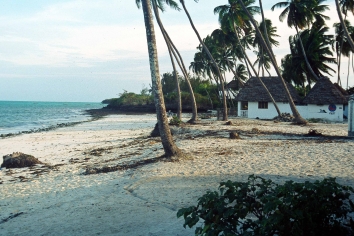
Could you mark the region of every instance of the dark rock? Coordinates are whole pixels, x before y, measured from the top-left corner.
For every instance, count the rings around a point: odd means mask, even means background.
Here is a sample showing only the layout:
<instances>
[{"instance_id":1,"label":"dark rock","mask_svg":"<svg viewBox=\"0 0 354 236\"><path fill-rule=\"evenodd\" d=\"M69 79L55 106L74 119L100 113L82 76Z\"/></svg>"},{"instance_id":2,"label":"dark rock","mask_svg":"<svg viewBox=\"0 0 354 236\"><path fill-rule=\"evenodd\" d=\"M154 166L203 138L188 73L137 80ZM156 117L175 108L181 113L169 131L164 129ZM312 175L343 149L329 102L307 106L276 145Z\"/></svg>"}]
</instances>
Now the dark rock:
<instances>
[{"instance_id":1,"label":"dark rock","mask_svg":"<svg viewBox=\"0 0 354 236\"><path fill-rule=\"evenodd\" d=\"M310 129L308 132L307 136L313 136L314 137L319 136L323 136L322 133L321 133L314 129Z\"/></svg>"},{"instance_id":2,"label":"dark rock","mask_svg":"<svg viewBox=\"0 0 354 236\"><path fill-rule=\"evenodd\" d=\"M255 134L259 134L262 132L257 128L252 128L251 132Z\"/></svg>"},{"instance_id":3,"label":"dark rock","mask_svg":"<svg viewBox=\"0 0 354 236\"><path fill-rule=\"evenodd\" d=\"M281 116L277 116L272 120L283 122L292 122L294 121L294 117L289 113L282 113Z\"/></svg>"},{"instance_id":4,"label":"dark rock","mask_svg":"<svg viewBox=\"0 0 354 236\"><path fill-rule=\"evenodd\" d=\"M230 139L241 139L239 135L239 134L234 131L230 132L230 137L229 135Z\"/></svg>"},{"instance_id":5,"label":"dark rock","mask_svg":"<svg viewBox=\"0 0 354 236\"><path fill-rule=\"evenodd\" d=\"M1 167L12 168L18 168L29 167L33 166L37 164L43 164L43 163L33 156L29 155L19 152L13 152L15 153L3 156L3 162L1 166Z\"/></svg>"},{"instance_id":6,"label":"dark rock","mask_svg":"<svg viewBox=\"0 0 354 236\"><path fill-rule=\"evenodd\" d=\"M227 125L233 125L232 121L228 121L224 124Z\"/></svg>"}]
</instances>

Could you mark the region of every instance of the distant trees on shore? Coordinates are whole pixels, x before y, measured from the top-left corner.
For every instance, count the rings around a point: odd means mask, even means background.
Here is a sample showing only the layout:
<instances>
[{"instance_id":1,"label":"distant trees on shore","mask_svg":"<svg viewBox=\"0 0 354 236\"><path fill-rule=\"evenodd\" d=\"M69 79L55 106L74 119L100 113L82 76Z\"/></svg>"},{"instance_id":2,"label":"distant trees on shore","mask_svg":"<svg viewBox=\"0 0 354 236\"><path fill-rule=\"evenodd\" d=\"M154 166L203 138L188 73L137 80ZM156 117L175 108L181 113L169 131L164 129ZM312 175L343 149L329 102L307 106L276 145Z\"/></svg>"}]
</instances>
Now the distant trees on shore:
<instances>
[{"instance_id":1,"label":"distant trees on shore","mask_svg":"<svg viewBox=\"0 0 354 236\"><path fill-rule=\"evenodd\" d=\"M217 85L212 83L208 80L197 76L190 76L190 83L192 87L198 108L203 110L210 109L215 109L221 107L222 104L218 95L218 89ZM153 105L154 103L151 89L143 88L139 94L124 90L124 92L119 94L119 97L102 100L102 103L108 105L108 107L117 109L128 106L140 106ZM166 107L171 110L177 110L178 94L175 82L174 72L167 72L162 75L161 83ZM177 75L180 87L182 106L184 110L191 111L189 90L187 82L181 75Z\"/></svg>"}]
</instances>

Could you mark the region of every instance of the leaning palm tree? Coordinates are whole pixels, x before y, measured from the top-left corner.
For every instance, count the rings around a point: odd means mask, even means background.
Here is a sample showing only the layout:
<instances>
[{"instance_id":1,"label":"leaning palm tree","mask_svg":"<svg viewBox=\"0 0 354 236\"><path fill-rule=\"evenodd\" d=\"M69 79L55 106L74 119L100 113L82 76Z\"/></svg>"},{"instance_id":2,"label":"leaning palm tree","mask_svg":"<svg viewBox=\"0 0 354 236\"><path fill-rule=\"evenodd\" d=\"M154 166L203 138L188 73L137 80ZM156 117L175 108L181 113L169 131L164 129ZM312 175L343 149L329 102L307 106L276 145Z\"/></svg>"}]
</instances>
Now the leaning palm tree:
<instances>
[{"instance_id":1,"label":"leaning palm tree","mask_svg":"<svg viewBox=\"0 0 354 236\"><path fill-rule=\"evenodd\" d=\"M228 70L232 72L233 73L235 78L238 82L239 84L244 85L243 80L239 78L235 70L234 69L236 58L235 54L234 56L234 51L232 47L232 39L229 38L230 34L225 34L222 29L217 29L213 31L211 35L212 43L217 49L220 52L218 53L221 58L221 64L223 64L224 70Z\"/></svg>"},{"instance_id":2,"label":"leaning palm tree","mask_svg":"<svg viewBox=\"0 0 354 236\"><path fill-rule=\"evenodd\" d=\"M270 9L274 11L275 8L286 8L280 13L279 20L282 22L287 17L287 23L290 28L294 27L299 38L300 38L299 34L299 30L303 29L307 27L312 23L316 21L323 23L324 21L329 19L329 17L322 14L325 10L329 10L328 5L319 5L326 0L312 0L308 1L290 0L285 1L277 3ZM318 76L314 73L308 60L305 50L300 39L300 44L303 55L308 69L314 78L315 80L319 80Z\"/></svg>"},{"instance_id":3,"label":"leaning palm tree","mask_svg":"<svg viewBox=\"0 0 354 236\"><path fill-rule=\"evenodd\" d=\"M323 25L313 24L311 29L307 29L301 32L300 35L301 39L298 38L297 35L289 37L290 48L291 50L294 66L297 67L296 64L300 64L303 69L303 71L307 78L309 86L312 83L311 79L312 77L306 66L304 62L304 57L301 51L300 39L306 50L306 55L308 55L308 61L317 77L324 77L326 73L327 75L331 75L331 72L336 72L327 64L336 64L336 60L333 56L333 53L331 49L334 42L333 35L328 35L329 28Z\"/></svg>"},{"instance_id":4,"label":"leaning palm tree","mask_svg":"<svg viewBox=\"0 0 354 236\"><path fill-rule=\"evenodd\" d=\"M161 83L159 71L157 51L155 35L154 27L152 19L152 16L150 0L141 0L144 15L144 19L146 31L147 43L149 55L150 67L152 86L157 116L158 124L159 129L162 143L164 150L166 156L174 159L180 157L182 154L181 150L176 146L172 138L168 123L163 96ZM140 0L136 1L138 8L140 5Z\"/></svg>"},{"instance_id":5,"label":"leaning palm tree","mask_svg":"<svg viewBox=\"0 0 354 236\"><path fill-rule=\"evenodd\" d=\"M341 0L340 4L338 0L335 0L337 12L338 15L343 29L345 34L352 49L354 52L354 43L347 28L341 12L341 10L343 11L346 16L347 12L347 11L351 11L353 14L354 16L354 5L353 0ZM342 8L340 7L341 5L342 7Z\"/></svg>"},{"instance_id":6,"label":"leaning palm tree","mask_svg":"<svg viewBox=\"0 0 354 236\"><path fill-rule=\"evenodd\" d=\"M347 38L345 35L343 28L341 23L334 23L333 27L335 28L335 48L337 55L337 62L338 60L337 67L337 72L338 78L336 83L341 84L340 73L342 59L342 55L346 57L350 58L350 53L352 50ZM352 27L349 21L345 19L345 24L350 34L354 34L354 27Z\"/></svg>"},{"instance_id":7,"label":"leaning palm tree","mask_svg":"<svg viewBox=\"0 0 354 236\"><path fill-rule=\"evenodd\" d=\"M174 56L182 72L187 83L191 101L192 113L192 118L188 121L191 123L195 123L197 119L197 106L195 98L193 89L189 80L189 76L185 67L181 56L168 34L163 25L159 15L159 10L164 11L163 1L174 9L180 10L177 3L172 0L163 0L165 1L157 0L152 0L153 9L159 26L162 33L168 49L172 65L175 72L176 72L175 64L173 59L173 55ZM176 86L178 94L178 110L177 115L180 120L181 118L182 106L181 99L181 95L177 75L177 73L175 73Z\"/></svg>"},{"instance_id":8,"label":"leaning palm tree","mask_svg":"<svg viewBox=\"0 0 354 236\"><path fill-rule=\"evenodd\" d=\"M267 54L268 54L272 61L272 63L278 76L280 77L283 85L284 90L288 99L295 121L298 124L307 124L307 121L303 118L302 118L295 105L289 91L285 82L283 78L280 70L274 57L273 58L274 53L272 51L268 46L262 35L260 31L257 27L256 21L253 18L251 14L247 9L242 0L237 0L249 18L252 24L256 31L256 34L260 37L263 48L265 48Z\"/></svg>"},{"instance_id":9,"label":"leaning palm tree","mask_svg":"<svg viewBox=\"0 0 354 236\"><path fill-rule=\"evenodd\" d=\"M223 119L224 121L228 120L227 109L227 105L226 96L223 78L219 68L215 60L211 54L207 47L204 43L192 20L190 15L185 5L185 1L184 0L180 0L180 2L185 12L194 31L200 43L203 47L208 56L212 62L215 69L220 82L220 86L222 91L223 101Z\"/></svg>"},{"instance_id":10,"label":"leaning palm tree","mask_svg":"<svg viewBox=\"0 0 354 236\"><path fill-rule=\"evenodd\" d=\"M266 19L259 24L259 28L262 33L263 37L269 41L268 46L272 47L273 46L278 46L279 42L274 38L276 37L280 37L280 36L276 34L277 29L278 28L272 25L272 21L268 19ZM256 35L252 44L253 46L258 48L258 51L256 51L257 56L256 65L258 62L259 68L259 69L262 68L262 74L264 78L264 70L268 70L267 71L269 75L270 64L271 64L269 56L265 56L268 54L263 53L266 51L262 48L259 37Z\"/></svg>"},{"instance_id":11,"label":"leaning palm tree","mask_svg":"<svg viewBox=\"0 0 354 236\"><path fill-rule=\"evenodd\" d=\"M237 64L236 67L235 72L236 70L237 77L241 79L242 81L246 81L248 78L248 73L244 64Z\"/></svg>"},{"instance_id":12,"label":"leaning palm tree","mask_svg":"<svg viewBox=\"0 0 354 236\"><path fill-rule=\"evenodd\" d=\"M234 1L233 0L229 0L230 5L223 5L219 6L214 9L214 14L219 13L219 22L223 28L228 32L232 31L236 37L237 42L238 46L242 52L245 61L250 66L258 80L266 91L270 98L279 116L281 116L281 112L274 99L272 95L259 76L251 62L241 41L239 35L242 31L246 33L250 31L250 23L249 18L245 13L241 6ZM253 13L258 13L258 7L251 6L254 2L254 0L246 0L247 7L245 6L247 10Z\"/></svg>"}]
</instances>

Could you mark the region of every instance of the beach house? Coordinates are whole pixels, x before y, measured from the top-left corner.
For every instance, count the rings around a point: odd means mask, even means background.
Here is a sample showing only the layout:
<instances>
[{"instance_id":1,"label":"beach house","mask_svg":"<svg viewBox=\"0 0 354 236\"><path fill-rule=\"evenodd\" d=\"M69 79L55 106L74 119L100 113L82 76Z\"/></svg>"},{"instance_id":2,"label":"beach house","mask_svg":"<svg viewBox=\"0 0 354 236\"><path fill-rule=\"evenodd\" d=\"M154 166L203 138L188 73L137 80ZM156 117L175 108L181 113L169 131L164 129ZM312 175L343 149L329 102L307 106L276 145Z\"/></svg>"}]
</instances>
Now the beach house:
<instances>
[{"instance_id":1,"label":"beach house","mask_svg":"<svg viewBox=\"0 0 354 236\"><path fill-rule=\"evenodd\" d=\"M301 99L292 84L286 83L297 109L303 118L308 119L314 118L317 119L325 119L330 121L339 122L343 122L343 116L347 116L348 112L348 95L343 88L333 83L326 77L322 77L314 86L305 98ZM269 95L256 77L251 77L237 95L236 99L238 103L238 116L242 117L266 119L272 119L278 115ZM282 113L292 113L288 101L287 97L284 91L283 86L279 77L262 77L261 79L268 89Z\"/></svg>"},{"instance_id":2,"label":"beach house","mask_svg":"<svg viewBox=\"0 0 354 236\"><path fill-rule=\"evenodd\" d=\"M314 86L307 95L301 102L307 106L307 112L303 111L299 113L304 117L308 119L313 118L325 119L330 121L341 122L343 121L343 115L348 114L348 94L345 95L346 91L339 86L332 83L328 77L322 77Z\"/></svg>"},{"instance_id":3,"label":"beach house","mask_svg":"<svg viewBox=\"0 0 354 236\"><path fill-rule=\"evenodd\" d=\"M252 118L271 119L278 115L270 97L266 90L261 83L257 77L251 77L245 84L243 88L239 92L235 100L238 102L238 116ZM291 113L291 111L286 94L283 89L283 85L279 77L261 77L262 82L265 84L275 101L277 105L282 113ZM289 91L293 99L295 104L300 104L301 99L294 87L290 84L286 83Z\"/></svg>"}]
</instances>

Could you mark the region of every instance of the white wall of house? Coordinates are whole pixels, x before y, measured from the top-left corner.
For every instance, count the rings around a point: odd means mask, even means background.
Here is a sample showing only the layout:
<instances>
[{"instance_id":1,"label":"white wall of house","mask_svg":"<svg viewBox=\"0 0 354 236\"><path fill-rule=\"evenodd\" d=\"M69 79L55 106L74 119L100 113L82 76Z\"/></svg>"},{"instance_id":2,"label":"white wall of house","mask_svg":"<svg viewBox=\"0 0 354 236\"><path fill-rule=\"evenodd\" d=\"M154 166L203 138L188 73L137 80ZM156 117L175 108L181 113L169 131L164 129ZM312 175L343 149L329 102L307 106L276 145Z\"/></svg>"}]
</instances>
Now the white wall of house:
<instances>
[{"instance_id":1,"label":"white wall of house","mask_svg":"<svg viewBox=\"0 0 354 236\"><path fill-rule=\"evenodd\" d=\"M277 112L273 103L269 102L268 105L268 109L259 109L258 106L258 102L248 102L248 109L247 114L248 112L248 118L257 118L257 117L261 119L272 119L277 116L278 116ZM288 103L277 103L277 104L279 108L282 113L288 113L292 114L290 107ZM244 113L241 109L241 102L238 102L238 113L240 117Z\"/></svg>"},{"instance_id":2,"label":"white wall of house","mask_svg":"<svg viewBox=\"0 0 354 236\"><path fill-rule=\"evenodd\" d=\"M331 121L342 122L343 120L343 107L345 107L341 104L335 104L336 108L336 110L334 111L330 111L329 108L329 104L323 105L308 104L308 115L307 119L311 118L315 118L326 119Z\"/></svg>"},{"instance_id":3,"label":"white wall of house","mask_svg":"<svg viewBox=\"0 0 354 236\"><path fill-rule=\"evenodd\" d=\"M339 122L343 122L343 105L339 104L335 104L336 106L336 111L329 111L329 105L318 105L310 104L305 106L296 106L299 113L305 119L315 118L322 119L326 119L332 121ZM278 115L274 106L270 101L268 104L268 109L258 109L258 102L248 102L248 110L241 110L241 102L238 102L238 116L241 116L251 118L272 119ZM282 114L283 113L288 113L292 114L292 112L289 104L287 103L278 102L277 104Z\"/></svg>"}]
</instances>

